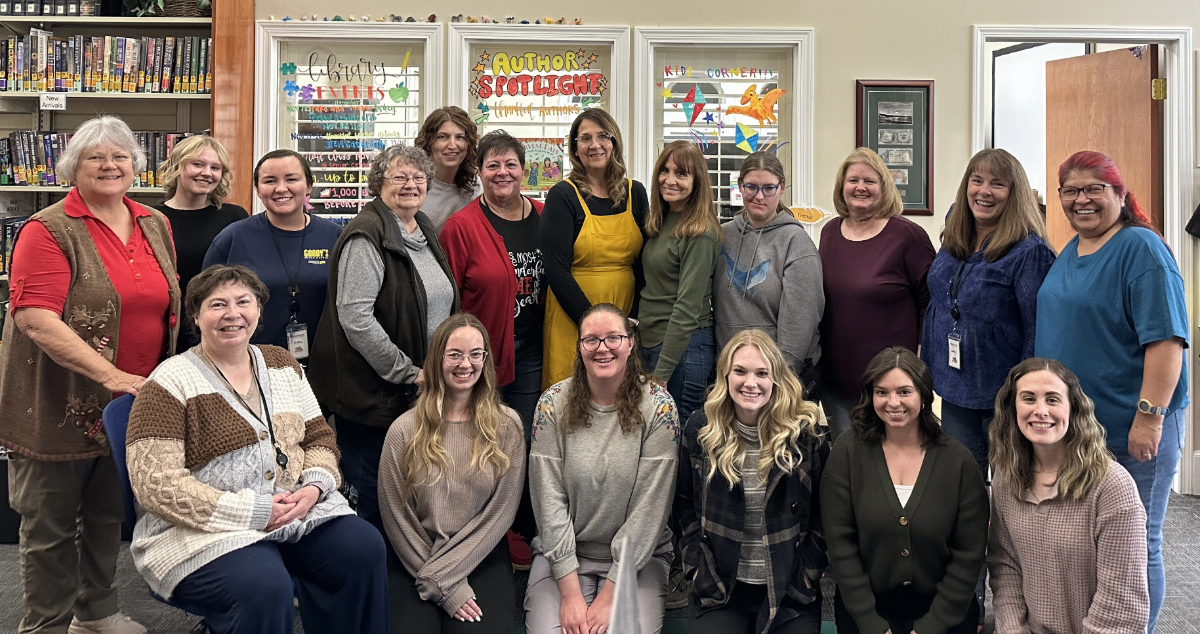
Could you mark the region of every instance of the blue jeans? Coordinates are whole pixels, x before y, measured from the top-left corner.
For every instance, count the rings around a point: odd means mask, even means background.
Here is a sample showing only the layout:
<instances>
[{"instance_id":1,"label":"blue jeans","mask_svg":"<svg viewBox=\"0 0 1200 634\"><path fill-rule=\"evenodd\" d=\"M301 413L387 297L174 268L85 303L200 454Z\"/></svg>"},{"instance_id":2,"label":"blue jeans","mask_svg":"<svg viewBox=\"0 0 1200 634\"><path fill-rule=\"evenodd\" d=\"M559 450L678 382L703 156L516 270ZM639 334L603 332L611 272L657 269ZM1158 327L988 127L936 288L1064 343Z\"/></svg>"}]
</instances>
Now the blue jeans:
<instances>
[{"instance_id":1,"label":"blue jeans","mask_svg":"<svg viewBox=\"0 0 1200 634\"><path fill-rule=\"evenodd\" d=\"M521 419L525 434L526 449L529 449L533 415L541 393L543 345L541 334L515 339L515 377L514 381L500 388L501 397L504 403L515 409Z\"/></svg>"},{"instance_id":2,"label":"blue jeans","mask_svg":"<svg viewBox=\"0 0 1200 634\"><path fill-rule=\"evenodd\" d=\"M952 437L967 447L975 458L985 483L990 481L988 476L989 428L994 416L994 409L975 409L962 407L943 399L941 420L943 429Z\"/></svg>"},{"instance_id":3,"label":"blue jeans","mask_svg":"<svg viewBox=\"0 0 1200 634\"><path fill-rule=\"evenodd\" d=\"M1163 419L1161 439L1156 457L1144 462L1133 459L1129 454L1127 445L1119 447L1109 447L1118 461L1132 476L1137 486L1139 495L1147 513L1148 578L1150 605L1150 616L1148 634L1152 634L1163 602L1165 591L1165 573L1162 555L1163 527L1171 485L1178 468L1185 433L1184 410L1176 410Z\"/></svg>"},{"instance_id":4,"label":"blue jeans","mask_svg":"<svg viewBox=\"0 0 1200 634\"><path fill-rule=\"evenodd\" d=\"M708 381L713 369L715 350L715 341L712 327L702 327L693 330L687 347L680 360L667 383L667 389L676 403L681 427L685 424L693 411L702 408L709 385ZM662 348L660 344L656 346L645 348L643 352L647 372L652 373L657 364Z\"/></svg>"},{"instance_id":5,"label":"blue jeans","mask_svg":"<svg viewBox=\"0 0 1200 634\"><path fill-rule=\"evenodd\" d=\"M380 459L388 428L378 428L353 422L334 415L334 420L338 448L341 453L341 467L344 481L352 488L348 496L358 515L377 528L381 536L386 537L378 501L378 479Z\"/></svg>"}]
</instances>

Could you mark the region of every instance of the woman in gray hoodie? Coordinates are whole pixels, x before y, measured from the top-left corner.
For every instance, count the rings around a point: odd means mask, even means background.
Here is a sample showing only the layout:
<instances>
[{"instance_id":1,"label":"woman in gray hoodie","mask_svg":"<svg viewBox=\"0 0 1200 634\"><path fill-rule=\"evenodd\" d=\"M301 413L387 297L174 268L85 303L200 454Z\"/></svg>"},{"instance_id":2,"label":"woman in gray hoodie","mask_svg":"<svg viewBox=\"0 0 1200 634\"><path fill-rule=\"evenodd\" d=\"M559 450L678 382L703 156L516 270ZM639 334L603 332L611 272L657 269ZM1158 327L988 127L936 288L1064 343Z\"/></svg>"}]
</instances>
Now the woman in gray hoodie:
<instances>
[{"instance_id":1,"label":"woman in gray hoodie","mask_svg":"<svg viewBox=\"0 0 1200 634\"><path fill-rule=\"evenodd\" d=\"M713 279L712 298L717 349L721 349L737 332L752 328L764 330L777 342L789 364L803 384L805 398L816 401L819 397L818 375L815 369L821 353L818 330L824 308L821 264L817 249L804 227L791 214L781 200L786 181L784 168L776 156L768 152L754 152L743 161L738 180L744 203L743 211L722 226L723 240Z\"/></svg>"}]
</instances>

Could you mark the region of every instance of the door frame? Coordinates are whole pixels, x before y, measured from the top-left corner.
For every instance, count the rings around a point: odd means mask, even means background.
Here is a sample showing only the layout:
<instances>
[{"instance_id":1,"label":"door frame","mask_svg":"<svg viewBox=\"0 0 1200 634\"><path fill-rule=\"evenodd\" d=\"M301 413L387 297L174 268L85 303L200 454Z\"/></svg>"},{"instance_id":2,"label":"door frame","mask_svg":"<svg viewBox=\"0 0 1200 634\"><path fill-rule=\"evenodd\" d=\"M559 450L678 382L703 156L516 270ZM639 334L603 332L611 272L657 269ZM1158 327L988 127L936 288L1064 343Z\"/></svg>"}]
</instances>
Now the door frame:
<instances>
[{"instance_id":1,"label":"door frame","mask_svg":"<svg viewBox=\"0 0 1200 634\"><path fill-rule=\"evenodd\" d=\"M1185 282L1189 320L1192 325L1196 325L1198 272L1195 240L1188 239L1183 229L1195 204L1193 153L1195 149L1192 31L1185 27L1039 26L1030 25L975 25L973 29L972 126L972 154L985 148L985 129L990 123L985 116L989 96L985 90L985 81L990 67L986 46L990 42L1087 42L1129 44L1158 44L1163 46L1168 91L1162 117L1163 153L1162 161L1164 238L1176 257ZM1197 413L1200 408L1195 403L1189 408L1177 490L1189 494L1200 494L1200 443L1196 439ZM1190 377L1195 378L1194 352L1185 355ZM1195 400L1193 385L1188 385L1189 396Z\"/></svg>"}]
</instances>

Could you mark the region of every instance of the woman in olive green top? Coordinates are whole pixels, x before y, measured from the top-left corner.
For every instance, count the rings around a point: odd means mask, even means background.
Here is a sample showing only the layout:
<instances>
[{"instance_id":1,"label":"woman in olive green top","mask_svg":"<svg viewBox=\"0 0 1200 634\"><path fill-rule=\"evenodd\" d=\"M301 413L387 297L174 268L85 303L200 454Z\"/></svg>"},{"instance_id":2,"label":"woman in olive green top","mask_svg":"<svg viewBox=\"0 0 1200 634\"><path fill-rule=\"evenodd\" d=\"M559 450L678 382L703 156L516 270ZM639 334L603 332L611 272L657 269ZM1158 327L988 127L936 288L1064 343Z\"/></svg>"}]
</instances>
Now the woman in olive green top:
<instances>
[{"instance_id":1,"label":"woman in olive green top","mask_svg":"<svg viewBox=\"0 0 1200 634\"><path fill-rule=\"evenodd\" d=\"M716 215L704 155L692 142L676 141L666 146L655 165L650 206L645 223L646 240L642 253L644 280L638 317L647 369L665 383L678 408L681 422L703 404L715 355L711 293L713 269L720 247L721 229Z\"/></svg>"},{"instance_id":2,"label":"woman in olive green top","mask_svg":"<svg viewBox=\"0 0 1200 634\"><path fill-rule=\"evenodd\" d=\"M990 506L984 484L971 452L942 431L937 416L931 412L932 378L926 366L908 348L894 347L881 351L868 365L862 378L860 403L852 410L853 432L840 437L830 455L821 483L821 506L830 567L838 586L835 598L835 618L839 634L947 634L975 634L979 611L973 592L985 554Z\"/></svg>"}]
</instances>

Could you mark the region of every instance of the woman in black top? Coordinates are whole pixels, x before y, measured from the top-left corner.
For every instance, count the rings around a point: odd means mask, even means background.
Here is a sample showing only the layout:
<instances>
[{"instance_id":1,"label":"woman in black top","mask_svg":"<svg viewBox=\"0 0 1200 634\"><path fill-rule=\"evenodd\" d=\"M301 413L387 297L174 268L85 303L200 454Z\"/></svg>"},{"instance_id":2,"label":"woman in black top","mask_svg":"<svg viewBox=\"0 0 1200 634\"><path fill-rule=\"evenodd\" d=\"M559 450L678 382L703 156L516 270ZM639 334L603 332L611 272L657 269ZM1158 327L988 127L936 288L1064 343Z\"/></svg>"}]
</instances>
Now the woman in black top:
<instances>
[{"instance_id":1,"label":"woman in black top","mask_svg":"<svg viewBox=\"0 0 1200 634\"><path fill-rule=\"evenodd\" d=\"M204 257L215 236L229 224L248 217L247 210L237 205L223 202L229 193L232 179L230 159L226 151L218 141L206 135L197 135L182 140L175 145L168 158L159 167L167 200L154 208L164 213L170 222L176 255L181 295L186 293L188 282L201 271ZM176 350L182 353L197 342L189 328L180 328ZM188 323L189 316L184 315L180 323Z\"/></svg>"}]
</instances>

